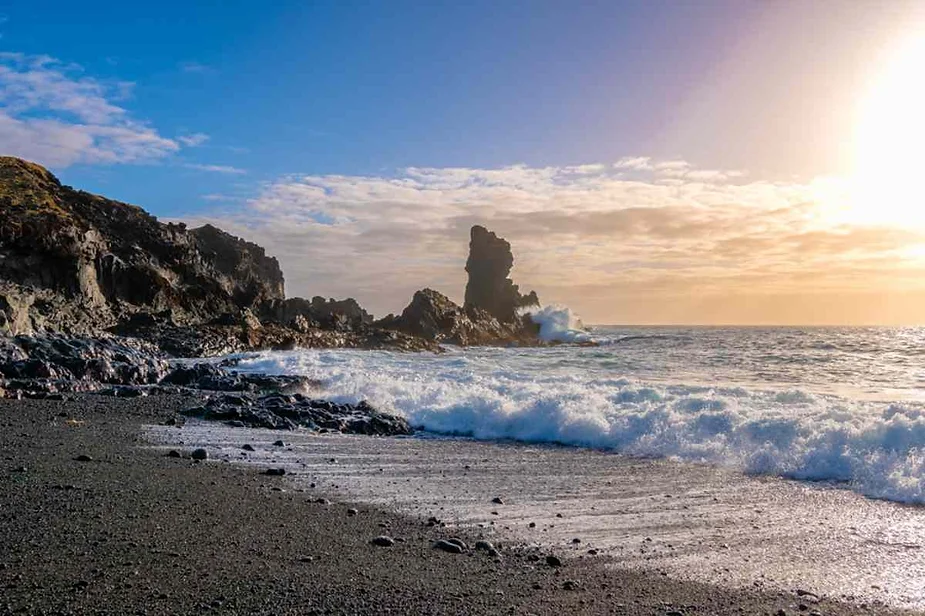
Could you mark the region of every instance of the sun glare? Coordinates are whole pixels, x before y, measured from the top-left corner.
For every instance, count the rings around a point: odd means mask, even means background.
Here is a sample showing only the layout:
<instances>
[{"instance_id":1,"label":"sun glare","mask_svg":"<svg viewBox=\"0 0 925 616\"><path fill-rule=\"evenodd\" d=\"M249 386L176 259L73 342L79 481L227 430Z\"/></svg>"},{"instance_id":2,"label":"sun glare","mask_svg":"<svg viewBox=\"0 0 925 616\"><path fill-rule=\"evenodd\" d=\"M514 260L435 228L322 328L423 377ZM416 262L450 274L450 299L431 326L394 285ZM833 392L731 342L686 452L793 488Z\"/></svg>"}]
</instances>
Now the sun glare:
<instances>
[{"instance_id":1,"label":"sun glare","mask_svg":"<svg viewBox=\"0 0 925 616\"><path fill-rule=\"evenodd\" d=\"M858 109L854 148L854 173L852 179L850 215L854 222L873 224L925 225L925 110L925 33L905 40L886 55L869 89L861 100Z\"/></svg>"}]
</instances>

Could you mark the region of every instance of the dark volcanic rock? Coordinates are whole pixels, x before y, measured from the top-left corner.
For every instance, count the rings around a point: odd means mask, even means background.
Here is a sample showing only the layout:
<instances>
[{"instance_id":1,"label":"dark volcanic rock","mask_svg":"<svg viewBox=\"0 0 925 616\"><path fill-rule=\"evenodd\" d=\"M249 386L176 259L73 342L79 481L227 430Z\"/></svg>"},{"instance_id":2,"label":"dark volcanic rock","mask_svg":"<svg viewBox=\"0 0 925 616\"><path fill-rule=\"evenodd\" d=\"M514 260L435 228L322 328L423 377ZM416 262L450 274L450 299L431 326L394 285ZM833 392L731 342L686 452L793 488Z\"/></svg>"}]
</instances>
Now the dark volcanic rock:
<instances>
[{"instance_id":1,"label":"dark volcanic rock","mask_svg":"<svg viewBox=\"0 0 925 616\"><path fill-rule=\"evenodd\" d=\"M0 156L0 335L51 333L86 336L114 334L153 341L161 350L178 357L204 357L250 350L337 347L418 350L434 348L434 343L371 327L372 317L353 300L284 298L284 278L277 261L257 245L235 237L211 225L189 230L182 224L164 224L140 208L66 187L44 168L16 158Z\"/></svg>"},{"instance_id":2,"label":"dark volcanic rock","mask_svg":"<svg viewBox=\"0 0 925 616\"><path fill-rule=\"evenodd\" d=\"M466 270L469 277L465 292L465 306L483 309L502 322L512 322L518 319L518 311L521 307L540 304L534 291L525 296L520 294L519 289L508 277L514 262L510 244L482 226L476 225L471 228L470 252L466 265Z\"/></svg>"},{"instance_id":3,"label":"dark volcanic rock","mask_svg":"<svg viewBox=\"0 0 925 616\"><path fill-rule=\"evenodd\" d=\"M307 326L301 330L270 322L255 329L247 329L241 326L218 323L194 326L179 326L167 323L125 323L112 330L120 335L138 337L152 342L165 352L176 357L194 358L218 356L253 350L290 350L300 348L348 348L385 349L407 351L436 350L437 346L433 342L416 337L403 332L364 326L356 330L340 331L312 326Z\"/></svg>"},{"instance_id":4,"label":"dark volcanic rock","mask_svg":"<svg viewBox=\"0 0 925 616\"><path fill-rule=\"evenodd\" d=\"M37 392L87 391L99 389L104 385L145 385L159 382L169 371L169 363L154 348L136 340L74 338L53 335L49 336L18 336L10 338L0 338L0 375L3 389L10 391Z\"/></svg>"},{"instance_id":5,"label":"dark volcanic rock","mask_svg":"<svg viewBox=\"0 0 925 616\"><path fill-rule=\"evenodd\" d=\"M383 536L378 536L372 539L370 542L373 545L383 547L389 547L394 545L395 540L388 536L382 535Z\"/></svg>"},{"instance_id":6,"label":"dark volcanic rock","mask_svg":"<svg viewBox=\"0 0 925 616\"><path fill-rule=\"evenodd\" d=\"M138 313L169 313L176 323L197 323L226 312L234 312L258 302L283 298L283 277L276 260L265 255L264 250L212 227L189 231L181 224L163 224L140 208L63 186L53 175L40 166L16 158L0 157L0 297L0 331L11 334L47 331L75 334L95 334Z\"/></svg>"},{"instance_id":7,"label":"dark volcanic rock","mask_svg":"<svg viewBox=\"0 0 925 616\"><path fill-rule=\"evenodd\" d=\"M210 398L205 405L184 410L185 415L213 421L240 422L245 426L278 430L292 430L300 427L314 430L335 431L345 433L386 436L411 434L412 430L405 419L378 411L364 402L354 405L337 403L309 398L301 394L272 393L260 396L224 394Z\"/></svg>"},{"instance_id":8,"label":"dark volcanic rock","mask_svg":"<svg viewBox=\"0 0 925 616\"><path fill-rule=\"evenodd\" d=\"M537 344L538 327L527 317L515 316L512 321L502 322L484 310L474 307L462 308L440 293L431 289L425 289L415 293L412 300L399 317L386 318L376 323L384 327L393 328L418 338L463 346L502 344Z\"/></svg>"},{"instance_id":9,"label":"dark volcanic rock","mask_svg":"<svg viewBox=\"0 0 925 616\"><path fill-rule=\"evenodd\" d=\"M511 280L507 278L513 264L513 257L509 243L480 226L474 226L471 231L470 255L466 265L469 278L465 293L465 307L460 307L444 295L432 289L419 290L400 316L389 316L374 324L378 326L399 331L421 339L464 346L508 344L533 345L538 344L539 327L527 316L519 315L519 308L539 304L535 292L523 297Z\"/></svg>"},{"instance_id":10,"label":"dark volcanic rock","mask_svg":"<svg viewBox=\"0 0 925 616\"><path fill-rule=\"evenodd\" d=\"M258 306L264 303L280 299L285 297L283 276L276 258L267 256L263 248L255 244L235 237L211 225L207 224L202 227L189 231L206 262L220 275L218 279L236 307Z\"/></svg>"},{"instance_id":11,"label":"dark volcanic rock","mask_svg":"<svg viewBox=\"0 0 925 616\"><path fill-rule=\"evenodd\" d=\"M306 377L291 375L271 375L240 373L227 370L213 363L203 363L189 365L181 365L175 368L160 382L164 385L174 385L196 389L227 392L278 392L287 393L307 391L319 384Z\"/></svg>"},{"instance_id":12,"label":"dark volcanic rock","mask_svg":"<svg viewBox=\"0 0 925 616\"><path fill-rule=\"evenodd\" d=\"M452 541L440 539L434 543L434 548L443 551L450 553L456 554L460 554L464 552L464 549L457 543Z\"/></svg>"},{"instance_id":13,"label":"dark volcanic rock","mask_svg":"<svg viewBox=\"0 0 925 616\"><path fill-rule=\"evenodd\" d=\"M327 299L316 295L310 301L303 298L293 298L267 303L262 308L263 313L267 318L301 332L319 328L337 331L352 331L361 329L373 323L373 317L352 298L343 300Z\"/></svg>"}]
</instances>

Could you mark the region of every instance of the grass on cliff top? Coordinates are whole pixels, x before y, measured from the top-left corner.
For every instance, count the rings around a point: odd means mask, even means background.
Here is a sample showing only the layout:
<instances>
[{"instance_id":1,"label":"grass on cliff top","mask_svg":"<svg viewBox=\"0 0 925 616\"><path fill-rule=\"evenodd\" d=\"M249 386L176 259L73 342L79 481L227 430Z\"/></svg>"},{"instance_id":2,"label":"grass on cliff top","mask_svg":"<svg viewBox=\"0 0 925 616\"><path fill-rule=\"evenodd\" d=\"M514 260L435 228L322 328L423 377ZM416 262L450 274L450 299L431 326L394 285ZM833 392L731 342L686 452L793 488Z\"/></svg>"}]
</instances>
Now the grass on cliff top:
<instances>
[{"instance_id":1,"label":"grass on cliff top","mask_svg":"<svg viewBox=\"0 0 925 616\"><path fill-rule=\"evenodd\" d=\"M72 214L57 200L56 194L60 188L60 183L48 170L36 164L13 157L0 157L0 201L10 206L23 209L28 215L48 215L61 218L71 218Z\"/></svg>"}]
</instances>

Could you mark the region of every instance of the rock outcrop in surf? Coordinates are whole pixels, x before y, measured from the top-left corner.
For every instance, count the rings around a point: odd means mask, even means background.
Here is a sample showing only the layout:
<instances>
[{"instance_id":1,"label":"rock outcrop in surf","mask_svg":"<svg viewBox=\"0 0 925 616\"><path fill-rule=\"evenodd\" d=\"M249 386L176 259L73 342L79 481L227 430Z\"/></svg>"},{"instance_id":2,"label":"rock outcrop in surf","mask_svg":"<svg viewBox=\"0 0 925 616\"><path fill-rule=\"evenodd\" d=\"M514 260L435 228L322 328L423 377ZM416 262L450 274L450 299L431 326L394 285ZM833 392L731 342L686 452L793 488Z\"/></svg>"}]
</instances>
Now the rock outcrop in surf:
<instances>
[{"instance_id":1,"label":"rock outcrop in surf","mask_svg":"<svg viewBox=\"0 0 925 616\"><path fill-rule=\"evenodd\" d=\"M513 265L513 256L510 243L478 224L471 228L470 252L466 266L469 277L465 292L465 306L459 306L443 294L429 288L417 292L399 317L390 316L379 322L383 326L401 331L416 337L440 343L448 343L463 346L509 344L527 345L539 343L539 326L528 316L521 315L521 308L540 305L535 292L522 296L519 289L508 277Z\"/></svg>"},{"instance_id":2,"label":"rock outcrop in surf","mask_svg":"<svg viewBox=\"0 0 925 616\"><path fill-rule=\"evenodd\" d=\"M514 259L510 243L480 225L476 225L471 228L470 252L466 265L468 281L465 291L465 307L483 309L501 322L512 322L516 320L520 309L529 306L539 306L539 300L534 290L524 297L519 291L519 287L508 277L513 266Z\"/></svg>"},{"instance_id":3,"label":"rock outcrop in surf","mask_svg":"<svg viewBox=\"0 0 925 616\"><path fill-rule=\"evenodd\" d=\"M393 328L413 336L436 342L465 346L505 344L536 344L538 328L527 318L516 316L510 321L501 321L486 311L475 307L462 308L444 295L432 289L425 289L415 293L412 301L398 317L388 317L381 322L386 327Z\"/></svg>"}]
</instances>

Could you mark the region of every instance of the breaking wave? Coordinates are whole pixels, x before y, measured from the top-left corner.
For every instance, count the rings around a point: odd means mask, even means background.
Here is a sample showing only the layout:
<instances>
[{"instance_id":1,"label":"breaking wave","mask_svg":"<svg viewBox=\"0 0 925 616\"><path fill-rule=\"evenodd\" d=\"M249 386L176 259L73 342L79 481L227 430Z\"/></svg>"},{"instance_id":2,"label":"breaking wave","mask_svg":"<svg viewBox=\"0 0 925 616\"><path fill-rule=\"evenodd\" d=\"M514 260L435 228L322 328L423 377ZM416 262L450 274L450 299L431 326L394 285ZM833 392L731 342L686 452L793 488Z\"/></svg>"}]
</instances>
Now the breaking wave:
<instances>
[{"instance_id":1,"label":"breaking wave","mask_svg":"<svg viewBox=\"0 0 925 616\"><path fill-rule=\"evenodd\" d=\"M306 375L326 383L326 396L341 401L367 400L379 408L403 415L416 427L436 433L469 436L479 439L510 439L606 449L633 456L668 457L734 467L745 473L780 476L794 479L837 482L867 496L909 503L925 504L925 406L918 402L882 403L803 391L655 383L608 376L607 372L576 369L565 354L593 350L562 346L558 349L491 349L451 350L441 355L356 351L305 351L265 353L243 359L239 370ZM572 323L557 314L546 322L557 331Z\"/></svg>"},{"instance_id":2,"label":"breaking wave","mask_svg":"<svg viewBox=\"0 0 925 616\"><path fill-rule=\"evenodd\" d=\"M528 314L532 320L540 326L540 331L539 335L542 340L549 342L563 342L570 343L591 342L592 338L576 313L564 306L554 304L541 307L530 307L523 310L523 314Z\"/></svg>"}]
</instances>

